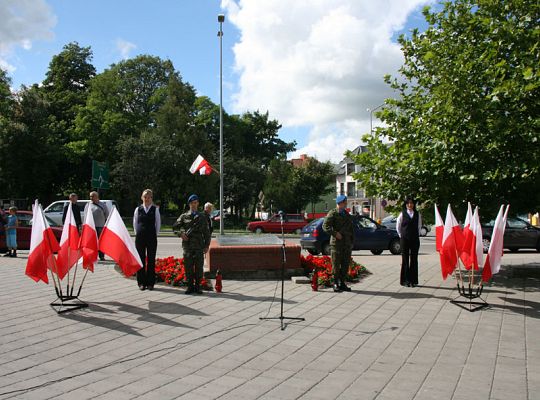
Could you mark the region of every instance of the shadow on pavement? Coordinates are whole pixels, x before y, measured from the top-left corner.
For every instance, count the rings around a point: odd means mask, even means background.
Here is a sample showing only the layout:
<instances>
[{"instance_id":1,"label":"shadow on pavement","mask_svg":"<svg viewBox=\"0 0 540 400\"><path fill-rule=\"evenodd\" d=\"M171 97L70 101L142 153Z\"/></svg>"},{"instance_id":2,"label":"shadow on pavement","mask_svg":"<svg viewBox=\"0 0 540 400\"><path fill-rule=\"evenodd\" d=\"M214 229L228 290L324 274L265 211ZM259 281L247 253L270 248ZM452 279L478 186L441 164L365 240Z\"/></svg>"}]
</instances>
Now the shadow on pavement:
<instances>
[{"instance_id":1,"label":"shadow on pavement","mask_svg":"<svg viewBox=\"0 0 540 400\"><path fill-rule=\"evenodd\" d=\"M136 328L114 319L114 315L123 312L137 315L137 320L152 323L174 327L193 329L192 327L175 321L156 314L153 312L174 314L181 315L191 315L206 316L206 314L188 307L172 303L150 302L149 309L129 305L114 301L116 302L94 302L89 305L89 311L107 314L113 318L102 318L86 312L85 313L63 314L62 317L73 320L121 332L138 336L145 336L138 332ZM152 312L151 308L155 309Z\"/></svg>"}]
</instances>

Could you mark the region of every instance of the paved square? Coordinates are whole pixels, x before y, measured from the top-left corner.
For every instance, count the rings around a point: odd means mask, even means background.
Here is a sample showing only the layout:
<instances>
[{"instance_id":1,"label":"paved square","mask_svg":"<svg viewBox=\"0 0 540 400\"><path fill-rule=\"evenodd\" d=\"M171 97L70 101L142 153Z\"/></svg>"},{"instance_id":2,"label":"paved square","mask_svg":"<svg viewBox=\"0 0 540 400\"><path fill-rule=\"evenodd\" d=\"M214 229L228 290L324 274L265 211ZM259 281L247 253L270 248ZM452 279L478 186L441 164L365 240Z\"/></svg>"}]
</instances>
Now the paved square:
<instances>
[{"instance_id":1,"label":"paved square","mask_svg":"<svg viewBox=\"0 0 540 400\"><path fill-rule=\"evenodd\" d=\"M99 263L94 274L87 277L81 298L91 304L89 308L57 316L48 304L55 299L53 286L35 283L24 275L27 252L21 250L19 259L0 258L0 279L2 286L0 309L0 398L33 399L273 399L505 399L540 399L540 282L534 278L510 277L503 272L484 291L484 297L491 307L471 314L448 301L457 296L454 279L442 282L437 254L420 251L420 288L399 287L399 258L386 252L377 257L365 252L355 253L355 259L365 265L373 274L353 286L353 292L336 294L328 288L314 293L310 286L285 282L285 317L305 317L305 322L290 322L282 332L278 321L259 321L260 317L279 316L280 285L273 281L224 281L224 292L187 296L182 289L159 284L154 291L139 292L135 281L126 279L116 272L111 262ZM503 264L538 265L540 258L536 251L504 255Z\"/></svg>"}]
</instances>

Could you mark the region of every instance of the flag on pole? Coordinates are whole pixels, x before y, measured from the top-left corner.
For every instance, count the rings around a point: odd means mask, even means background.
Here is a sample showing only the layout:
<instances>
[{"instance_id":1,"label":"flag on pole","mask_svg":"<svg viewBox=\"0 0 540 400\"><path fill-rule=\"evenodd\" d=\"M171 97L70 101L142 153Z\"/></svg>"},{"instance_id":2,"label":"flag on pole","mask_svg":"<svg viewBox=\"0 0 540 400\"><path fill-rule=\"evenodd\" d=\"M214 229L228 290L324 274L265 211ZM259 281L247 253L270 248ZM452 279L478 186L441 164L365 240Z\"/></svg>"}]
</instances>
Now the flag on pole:
<instances>
[{"instance_id":1,"label":"flag on pole","mask_svg":"<svg viewBox=\"0 0 540 400\"><path fill-rule=\"evenodd\" d=\"M473 217L472 209L469 201L468 206L464 227L462 233L463 240L462 247L458 248L459 256L462 261L464 266L469 270L472 264L470 251L471 249L471 244L473 240L473 234L471 230L471 224Z\"/></svg>"},{"instance_id":2,"label":"flag on pole","mask_svg":"<svg viewBox=\"0 0 540 400\"><path fill-rule=\"evenodd\" d=\"M444 230L444 223L438 209L437 205L435 203L435 223L436 245L436 251L440 253L442 249L442 241Z\"/></svg>"},{"instance_id":3,"label":"flag on pole","mask_svg":"<svg viewBox=\"0 0 540 400\"><path fill-rule=\"evenodd\" d=\"M450 204L448 204L442 241L440 257L442 274L444 279L454 271L458 261L458 248L457 246L458 240L457 236L461 233L458 223L452 212Z\"/></svg>"},{"instance_id":4,"label":"flag on pole","mask_svg":"<svg viewBox=\"0 0 540 400\"><path fill-rule=\"evenodd\" d=\"M500 269L502 256L503 256L503 241L509 207L508 205L503 215L504 205L501 206L494 225L491 240L487 256L484 265L482 276L483 282L488 282L494 274L498 273Z\"/></svg>"},{"instance_id":5,"label":"flag on pole","mask_svg":"<svg viewBox=\"0 0 540 400\"><path fill-rule=\"evenodd\" d=\"M126 277L132 276L135 273L143 266L134 243L129 234L115 206L113 209L103 229L99 239L99 250L108 255L119 265Z\"/></svg>"},{"instance_id":6,"label":"flag on pole","mask_svg":"<svg viewBox=\"0 0 540 400\"><path fill-rule=\"evenodd\" d=\"M30 248L25 274L37 282L40 280L48 284L47 268L53 269L54 261L54 253L60 249L56 238L45 218L37 199L33 206L33 216L30 245Z\"/></svg>"},{"instance_id":7,"label":"flag on pole","mask_svg":"<svg viewBox=\"0 0 540 400\"><path fill-rule=\"evenodd\" d=\"M210 175L213 170L212 169L208 162L199 154L193 163L190 168L190 172L194 175L197 171L202 175Z\"/></svg>"},{"instance_id":8,"label":"flag on pole","mask_svg":"<svg viewBox=\"0 0 540 400\"><path fill-rule=\"evenodd\" d=\"M58 277L62 280L69 271L77 262L79 258L79 232L74 220L71 201L70 200L68 207L60 241L60 249L58 252L57 259Z\"/></svg>"},{"instance_id":9,"label":"flag on pole","mask_svg":"<svg viewBox=\"0 0 540 400\"><path fill-rule=\"evenodd\" d=\"M94 270L94 264L97 260L98 256L98 239L93 216L88 203L85 212L85 220L82 229L79 245L83 260L83 268L88 269L93 272Z\"/></svg>"},{"instance_id":10,"label":"flag on pole","mask_svg":"<svg viewBox=\"0 0 540 400\"><path fill-rule=\"evenodd\" d=\"M470 248L469 252L471 264L468 268L473 268L477 270L482 266L483 256L483 237L481 225L479 216L478 207L476 207L472 218L471 229L472 234L473 238L470 244Z\"/></svg>"}]
</instances>

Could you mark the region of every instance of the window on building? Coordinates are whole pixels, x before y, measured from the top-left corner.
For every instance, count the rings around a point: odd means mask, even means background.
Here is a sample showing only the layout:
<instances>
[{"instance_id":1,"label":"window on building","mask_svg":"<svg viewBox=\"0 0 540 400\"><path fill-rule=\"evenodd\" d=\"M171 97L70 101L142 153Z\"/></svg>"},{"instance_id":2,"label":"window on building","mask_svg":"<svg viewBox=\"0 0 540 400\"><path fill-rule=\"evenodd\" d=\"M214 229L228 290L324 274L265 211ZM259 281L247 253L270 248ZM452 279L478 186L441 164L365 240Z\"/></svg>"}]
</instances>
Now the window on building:
<instances>
[{"instance_id":1,"label":"window on building","mask_svg":"<svg viewBox=\"0 0 540 400\"><path fill-rule=\"evenodd\" d=\"M341 195L345 194L345 188L344 183L340 183L340 193Z\"/></svg>"},{"instance_id":2,"label":"window on building","mask_svg":"<svg viewBox=\"0 0 540 400\"><path fill-rule=\"evenodd\" d=\"M347 163L347 175L350 175L355 172L355 164L353 163Z\"/></svg>"},{"instance_id":3,"label":"window on building","mask_svg":"<svg viewBox=\"0 0 540 400\"><path fill-rule=\"evenodd\" d=\"M355 189L356 183L354 182L348 182L347 185L347 196L350 197L356 197Z\"/></svg>"}]
</instances>

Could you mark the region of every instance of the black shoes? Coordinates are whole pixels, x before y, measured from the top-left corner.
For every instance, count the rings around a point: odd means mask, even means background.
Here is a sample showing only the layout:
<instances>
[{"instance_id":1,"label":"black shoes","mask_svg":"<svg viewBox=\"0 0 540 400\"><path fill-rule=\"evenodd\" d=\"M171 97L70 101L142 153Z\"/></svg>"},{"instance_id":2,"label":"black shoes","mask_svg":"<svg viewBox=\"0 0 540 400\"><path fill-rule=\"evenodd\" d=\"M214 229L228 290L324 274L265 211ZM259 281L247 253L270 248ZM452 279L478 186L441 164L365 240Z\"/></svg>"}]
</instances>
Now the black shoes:
<instances>
[{"instance_id":1,"label":"black shoes","mask_svg":"<svg viewBox=\"0 0 540 400\"><path fill-rule=\"evenodd\" d=\"M350 292L352 289L346 285L346 284L342 282L339 288L342 290L340 291Z\"/></svg>"},{"instance_id":2,"label":"black shoes","mask_svg":"<svg viewBox=\"0 0 540 400\"><path fill-rule=\"evenodd\" d=\"M146 288L150 291L154 290L154 286L152 285L153 286L149 286Z\"/></svg>"},{"instance_id":3,"label":"black shoes","mask_svg":"<svg viewBox=\"0 0 540 400\"><path fill-rule=\"evenodd\" d=\"M185 293L185 294L190 295L188 294L193 294L195 291L193 286L188 286L188 288Z\"/></svg>"},{"instance_id":4,"label":"black shoes","mask_svg":"<svg viewBox=\"0 0 540 400\"><path fill-rule=\"evenodd\" d=\"M203 294L203 293L202 289L198 286L196 286L195 289L195 293L198 294Z\"/></svg>"},{"instance_id":5,"label":"black shoes","mask_svg":"<svg viewBox=\"0 0 540 400\"><path fill-rule=\"evenodd\" d=\"M139 289L142 291L143 291L147 288L143 285L139 285Z\"/></svg>"},{"instance_id":6,"label":"black shoes","mask_svg":"<svg viewBox=\"0 0 540 400\"><path fill-rule=\"evenodd\" d=\"M340 286L340 284L339 286L336 282L333 286L333 291L337 293L343 292L342 291L342 290Z\"/></svg>"}]
</instances>

